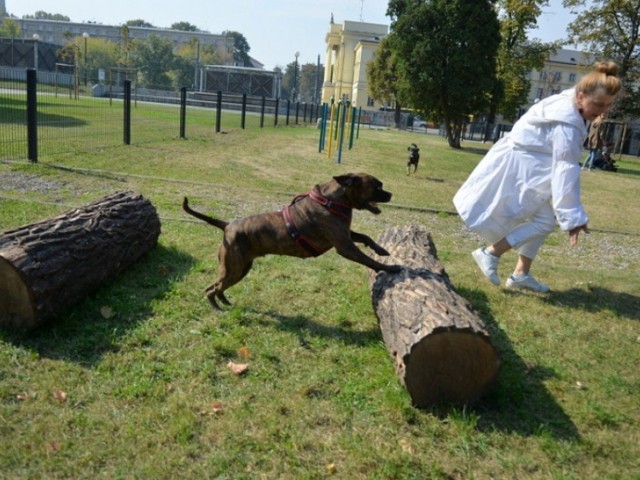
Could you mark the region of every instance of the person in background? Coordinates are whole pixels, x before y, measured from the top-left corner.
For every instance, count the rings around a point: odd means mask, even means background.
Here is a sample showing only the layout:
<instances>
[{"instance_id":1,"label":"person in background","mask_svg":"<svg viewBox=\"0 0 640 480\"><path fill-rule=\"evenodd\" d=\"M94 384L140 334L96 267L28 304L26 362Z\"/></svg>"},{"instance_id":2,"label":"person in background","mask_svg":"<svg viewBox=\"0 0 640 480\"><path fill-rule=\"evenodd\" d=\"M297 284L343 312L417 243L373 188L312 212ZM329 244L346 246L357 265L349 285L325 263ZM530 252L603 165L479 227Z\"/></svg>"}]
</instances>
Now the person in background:
<instances>
[{"instance_id":1,"label":"person in background","mask_svg":"<svg viewBox=\"0 0 640 480\"><path fill-rule=\"evenodd\" d=\"M455 195L453 201L462 219L468 227L489 242L488 246L475 250L472 255L483 274L492 284L499 285L498 267L501 256L513 248L519 255L513 272L504 285L509 288L548 292L550 288L533 277L530 270L538 251L549 234L559 225L562 230L568 232L570 245L576 245L581 231L588 233L588 217L580 199L580 161L587 132L586 121L593 121L608 110L621 88L621 80L617 77L618 67L614 62L601 62L573 88L544 99L531 107L515 124L510 134L499 141L490 149Z\"/></svg>"},{"instance_id":2,"label":"person in background","mask_svg":"<svg viewBox=\"0 0 640 480\"><path fill-rule=\"evenodd\" d=\"M604 115L600 115L591 122L588 133L588 141L589 154L582 167L583 171L586 167L590 172L593 168L595 159L597 158L604 144Z\"/></svg>"}]
</instances>

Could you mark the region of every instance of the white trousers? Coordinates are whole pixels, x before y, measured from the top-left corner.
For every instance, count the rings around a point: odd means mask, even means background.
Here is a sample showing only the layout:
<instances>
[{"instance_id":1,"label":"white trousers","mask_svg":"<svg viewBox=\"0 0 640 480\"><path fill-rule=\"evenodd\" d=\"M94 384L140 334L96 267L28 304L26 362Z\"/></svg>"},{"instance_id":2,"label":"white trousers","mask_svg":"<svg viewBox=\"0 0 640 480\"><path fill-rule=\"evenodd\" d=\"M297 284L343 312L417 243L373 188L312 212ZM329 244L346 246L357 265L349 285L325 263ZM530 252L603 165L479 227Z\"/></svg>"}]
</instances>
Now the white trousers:
<instances>
[{"instance_id":1,"label":"white trousers","mask_svg":"<svg viewBox=\"0 0 640 480\"><path fill-rule=\"evenodd\" d=\"M534 259L545 240L555 229L557 225L553 209L549 203L544 203L534 214L528 221L519 225L510 233L505 238L511 247L521 255L530 259Z\"/></svg>"}]
</instances>

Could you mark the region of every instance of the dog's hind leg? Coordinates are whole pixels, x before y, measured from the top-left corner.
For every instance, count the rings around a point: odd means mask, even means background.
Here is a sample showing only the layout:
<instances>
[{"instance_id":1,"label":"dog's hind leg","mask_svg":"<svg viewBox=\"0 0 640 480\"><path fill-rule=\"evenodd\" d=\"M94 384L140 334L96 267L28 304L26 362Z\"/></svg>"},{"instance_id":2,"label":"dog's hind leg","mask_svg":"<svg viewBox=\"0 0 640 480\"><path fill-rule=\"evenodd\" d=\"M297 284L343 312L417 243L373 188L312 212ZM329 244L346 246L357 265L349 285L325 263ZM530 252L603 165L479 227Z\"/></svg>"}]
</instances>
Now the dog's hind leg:
<instances>
[{"instance_id":1,"label":"dog's hind leg","mask_svg":"<svg viewBox=\"0 0 640 480\"><path fill-rule=\"evenodd\" d=\"M215 299L219 299L225 305L230 306L231 304L224 294L227 289L241 281L248 273L252 266L252 261L249 261L242 269L238 269L237 263L233 268L227 268L226 265L221 265L218 277L215 282L206 288L206 295L213 308L218 310L222 310Z\"/></svg>"}]
</instances>

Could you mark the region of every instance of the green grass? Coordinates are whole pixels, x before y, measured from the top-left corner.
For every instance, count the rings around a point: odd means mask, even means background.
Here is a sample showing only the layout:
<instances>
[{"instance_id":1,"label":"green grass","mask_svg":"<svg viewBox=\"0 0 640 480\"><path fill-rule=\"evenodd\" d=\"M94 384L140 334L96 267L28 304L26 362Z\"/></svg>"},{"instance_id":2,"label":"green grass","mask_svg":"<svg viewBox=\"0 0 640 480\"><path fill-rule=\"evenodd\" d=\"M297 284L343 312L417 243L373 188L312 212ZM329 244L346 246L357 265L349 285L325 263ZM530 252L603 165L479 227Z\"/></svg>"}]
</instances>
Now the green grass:
<instances>
[{"instance_id":1,"label":"green grass","mask_svg":"<svg viewBox=\"0 0 640 480\"><path fill-rule=\"evenodd\" d=\"M631 157L619 160L620 173L583 173L583 197L594 231L573 249L561 231L550 236L534 266L536 276L554 288L550 295L508 293L480 279L469 253L482 243L452 214L451 197L490 145L467 142L463 151L452 151L440 137L363 128L352 150L344 150L341 164L318 150L318 130L311 128L228 128L217 136L208 124L194 122L195 132L186 140L157 140L143 128L135 145L46 156L37 166L15 161L0 164L0 231L46 218L119 190L133 190L150 199L159 211L163 225L159 246L119 278L58 317L54 322L33 332L0 330L0 478L240 478L449 479L490 478L619 479L640 478L640 283L637 275L640 265L639 161ZM181 213L181 197L188 195L193 206L227 219L280 208L296 194L339 173L365 171L382 179L395 196L379 217L357 211L352 227L376 238L386 227L419 223L429 228L451 281L484 320L503 362L498 385L476 408L416 410L397 379L372 310L366 269L331 252L311 261L275 256L259 259L246 279L227 293L234 306L225 313L213 312L203 294L216 272L220 232ZM413 141L421 147L422 159L417 176L405 176L406 147ZM237 377L226 368L229 361L249 364L248 373ZM31 181L12 189L8 180L22 177ZM114 316L104 318L101 307L110 306ZM516 257L506 256L503 275ZM58 390L67 393L64 402L54 397Z\"/></svg>"}]
</instances>

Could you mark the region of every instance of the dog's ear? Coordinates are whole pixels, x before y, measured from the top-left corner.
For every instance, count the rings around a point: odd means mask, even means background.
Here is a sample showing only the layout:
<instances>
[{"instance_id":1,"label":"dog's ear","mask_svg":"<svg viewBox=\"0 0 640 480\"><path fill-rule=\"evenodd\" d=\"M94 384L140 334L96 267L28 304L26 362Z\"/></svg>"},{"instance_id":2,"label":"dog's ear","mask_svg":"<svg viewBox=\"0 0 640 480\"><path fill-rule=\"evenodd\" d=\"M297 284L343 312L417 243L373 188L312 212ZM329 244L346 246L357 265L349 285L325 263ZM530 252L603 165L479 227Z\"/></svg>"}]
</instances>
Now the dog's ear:
<instances>
[{"instance_id":1,"label":"dog's ear","mask_svg":"<svg viewBox=\"0 0 640 480\"><path fill-rule=\"evenodd\" d=\"M348 187L357 185L361 183L361 178L358 176L350 173L348 174L338 176L334 176L333 179L337 181L341 186Z\"/></svg>"}]
</instances>

